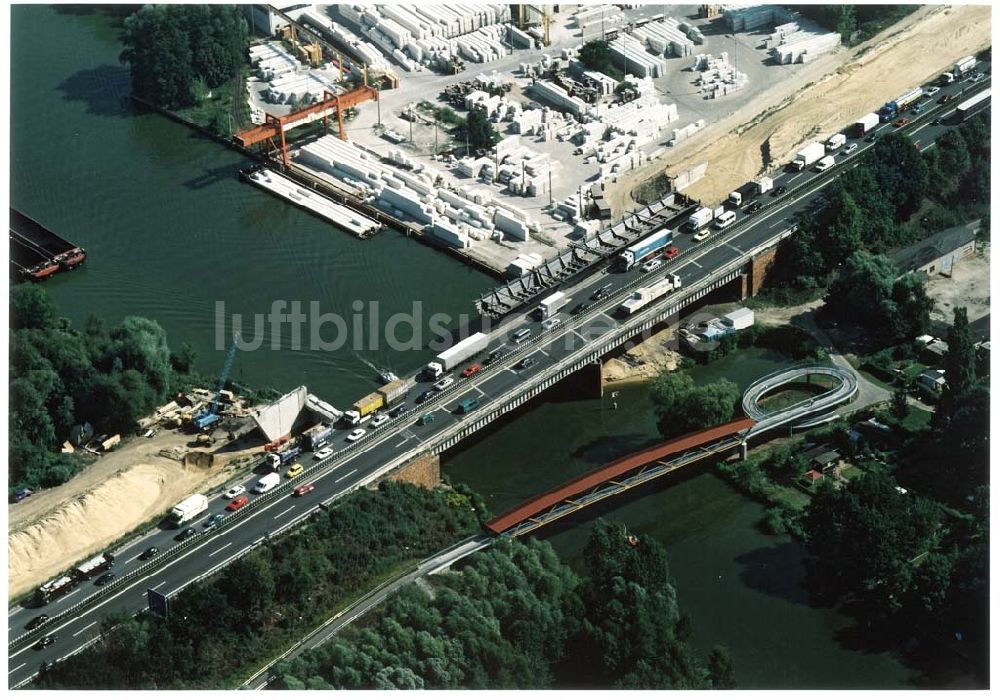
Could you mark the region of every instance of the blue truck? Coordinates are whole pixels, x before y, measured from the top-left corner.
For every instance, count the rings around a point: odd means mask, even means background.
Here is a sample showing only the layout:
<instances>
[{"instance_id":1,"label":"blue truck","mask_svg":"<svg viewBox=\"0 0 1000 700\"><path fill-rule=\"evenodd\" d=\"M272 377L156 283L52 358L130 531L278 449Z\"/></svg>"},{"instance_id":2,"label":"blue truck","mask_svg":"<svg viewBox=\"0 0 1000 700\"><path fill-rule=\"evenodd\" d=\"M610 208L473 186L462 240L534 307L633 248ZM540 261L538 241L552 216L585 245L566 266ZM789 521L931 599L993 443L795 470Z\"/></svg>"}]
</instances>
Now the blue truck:
<instances>
[{"instance_id":1,"label":"blue truck","mask_svg":"<svg viewBox=\"0 0 1000 700\"><path fill-rule=\"evenodd\" d=\"M672 230L663 228L643 239L625 248L619 255L619 264L625 270L631 269L634 265L664 249L672 242Z\"/></svg>"},{"instance_id":2,"label":"blue truck","mask_svg":"<svg viewBox=\"0 0 1000 700\"><path fill-rule=\"evenodd\" d=\"M912 89L894 100L886 103L879 111L879 117L883 122L890 121L915 103L925 95L922 87L918 87Z\"/></svg>"}]
</instances>

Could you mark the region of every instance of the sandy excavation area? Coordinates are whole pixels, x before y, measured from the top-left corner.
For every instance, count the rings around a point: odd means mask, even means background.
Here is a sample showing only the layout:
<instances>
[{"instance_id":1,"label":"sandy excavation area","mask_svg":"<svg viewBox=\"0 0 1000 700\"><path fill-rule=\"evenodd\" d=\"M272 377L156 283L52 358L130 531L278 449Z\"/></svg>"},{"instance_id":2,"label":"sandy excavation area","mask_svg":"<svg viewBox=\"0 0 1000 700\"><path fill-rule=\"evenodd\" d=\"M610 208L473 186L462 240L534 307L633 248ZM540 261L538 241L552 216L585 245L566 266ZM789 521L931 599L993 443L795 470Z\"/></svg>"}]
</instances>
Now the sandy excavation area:
<instances>
[{"instance_id":1,"label":"sandy excavation area","mask_svg":"<svg viewBox=\"0 0 1000 700\"><path fill-rule=\"evenodd\" d=\"M183 462L158 455L161 449L175 447L186 450L190 436L163 430L153 441L137 437L103 458L62 486L41 492L21 503L9 506L8 561L9 598L14 598L32 589L91 554L102 550L145 523L162 515L186 496L226 482L240 469L237 461L215 456L210 467L207 453Z\"/></svg>"},{"instance_id":2,"label":"sandy excavation area","mask_svg":"<svg viewBox=\"0 0 1000 700\"><path fill-rule=\"evenodd\" d=\"M842 49L819 58L793 81L779 82L752 103L726 119L708 127L649 166L636 170L608 187L608 198L616 215L635 205L630 192L639 184L663 172L671 176L708 160L706 176L686 189L685 194L711 204L723 200L730 191L768 169L779 167L789 161L799 146L816 137L826 137L908 89L931 80L952 65L957 58L980 51L991 45L991 7L987 5L930 5L924 7L871 40L850 50ZM764 153L770 153L771 168L765 168Z\"/></svg>"}]
</instances>

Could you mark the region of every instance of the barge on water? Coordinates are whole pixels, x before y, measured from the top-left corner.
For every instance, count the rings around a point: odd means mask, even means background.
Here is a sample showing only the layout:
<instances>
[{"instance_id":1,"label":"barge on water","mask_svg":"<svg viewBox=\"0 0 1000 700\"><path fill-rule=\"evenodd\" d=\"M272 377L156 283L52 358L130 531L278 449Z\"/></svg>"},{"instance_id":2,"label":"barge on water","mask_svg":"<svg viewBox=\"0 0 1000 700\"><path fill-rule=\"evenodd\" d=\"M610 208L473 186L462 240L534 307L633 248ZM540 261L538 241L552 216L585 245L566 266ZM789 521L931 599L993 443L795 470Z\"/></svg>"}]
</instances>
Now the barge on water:
<instances>
[{"instance_id":1,"label":"barge on water","mask_svg":"<svg viewBox=\"0 0 1000 700\"><path fill-rule=\"evenodd\" d=\"M74 269L85 262L87 255L85 249L67 241L29 217L11 207L10 212L10 248L11 270L14 277L21 280L34 281L42 281L61 271Z\"/></svg>"}]
</instances>

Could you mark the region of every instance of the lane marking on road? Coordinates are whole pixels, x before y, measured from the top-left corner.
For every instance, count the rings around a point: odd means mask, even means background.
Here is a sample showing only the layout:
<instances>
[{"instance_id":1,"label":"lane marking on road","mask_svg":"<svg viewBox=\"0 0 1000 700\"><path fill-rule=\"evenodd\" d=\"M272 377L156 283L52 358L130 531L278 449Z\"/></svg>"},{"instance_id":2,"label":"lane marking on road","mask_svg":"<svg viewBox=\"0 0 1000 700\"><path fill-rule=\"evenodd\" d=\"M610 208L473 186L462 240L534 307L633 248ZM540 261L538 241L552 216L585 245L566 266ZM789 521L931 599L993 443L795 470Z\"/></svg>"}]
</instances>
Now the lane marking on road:
<instances>
[{"instance_id":1,"label":"lane marking on road","mask_svg":"<svg viewBox=\"0 0 1000 700\"><path fill-rule=\"evenodd\" d=\"M746 251L743 250L738 247L727 241L725 245L735 251L741 255L745 254Z\"/></svg>"},{"instance_id":2,"label":"lane marking on road","mask_svg":"<svg viewBox=\"0 0 1000 700\"><path fill-rule=\"evenodd\" d=\"M27 662L24 662L24 663L9 671L8 674L9 675L17 671L27 665Z\"/></svg>"},{"instance_id":3,"label":"lane marking on road","mask_svg":"<svg viewBox=\"0 0 1000 700\"><path fill-rule=\"evenodd\" d=\"M80 629L80 630L71 636L76 637L81 634L88 629L98 624L99 621L95 621Z\"/></svg>"},{"instance_id":4,"label":"lane marking on road","mask_svg":"<svg viewBox=\"0 0 1000 700\"><path fill-rule=\"evenodd\" d=\"M778 226L783 225L786 223L786 219L780 219L775 222L775 223L772 224L767 228L772 229Z\"/></svg>"},{"instance_id":5,"label":"lane marking on road","mask_svg":"<svg viewBox=\"0 0 1000 700\"><path fill-rule=\"evenodd\" d=\"M212 552L207 556L212 557L233 544L232 540L226 544Z\"/></svg>"},{"instance_id":6,"label":"lane marking on road","mask_svg":"<svg viewBox=\"0 0 1000 700\"><path fill-rule=\"evenodd\" d=\"M356 472L358 472L356 468L336 479L334 483L338 483L343 480L349 477Z\"/></svg>"},{"instance_id":7,"label":"lane marking on road","mask_svg":"<svg viewBox=\"0 0 1000 700\"><path fill-rule=\"evenodd\" d=\"M284 510L273 516L273 519L277 519L281 517L296 507L295 506L294 504Z\"/></svg>"},{"instance_id":8,"label":"lane marking on road","mask_svg":"<svg viewBox=\"0 0 1000 700\"><path fill-rule=\"evenodd\" d=\"M788 182L792 182L793 181L804 174L804 170L803 172L800 172L797 174L788 178Z\"/></svg>"},{"instance_id":9,"label":"lane marking on road","mask_svg":"<svg viewBox=\"0 0 1000 700\"><path fill-rule=\"evenodd\" d=\"M401 446L410 439L411 436L408 434L403 438L404 439L392 447L395 449Z\"/></svg>"}]
</instances>

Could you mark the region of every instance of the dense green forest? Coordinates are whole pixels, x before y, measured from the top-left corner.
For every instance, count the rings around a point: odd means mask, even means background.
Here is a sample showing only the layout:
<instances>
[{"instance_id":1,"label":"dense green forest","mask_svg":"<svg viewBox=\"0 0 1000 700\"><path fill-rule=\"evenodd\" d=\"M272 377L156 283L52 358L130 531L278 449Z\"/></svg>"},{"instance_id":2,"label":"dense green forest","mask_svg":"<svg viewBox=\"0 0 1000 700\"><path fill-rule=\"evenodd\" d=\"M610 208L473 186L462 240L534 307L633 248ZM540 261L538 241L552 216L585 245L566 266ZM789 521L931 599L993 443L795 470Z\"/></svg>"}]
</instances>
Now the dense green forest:
<instances>
[{"instance_id":1,"label":"dense green forest","mask_svg":"<svg viewBox=\"0 0 1000 700\"><path fill-rule=\"evenodd\" d=\"M172 689L231 687L343 606L371 588L389 572L438 551L477 531L486 514L474 507L476 499L453 490L427 490L403 483L383 482L377 491L359 490L338 501L334 509L317 511L303 529L252 551L207 580L193 584L171 599L168 620L149 615L110 617L103 622L105 629L121 625L88 649L61 662L39 676L32 687L51 689Z\"/></svg>"},{"instance_id":2,"label":"dense green forest","mask_svg":"<svg viewBox=\"0 0 1000 700\"><path fill-rule=\"evenodd\" d=\"M688 644L689 621L681 614L663 546L645 537L632 548L623 525L599 521L586 547L584 575L578 575L561 561L548 543L532 540L526 544L506 538L466 561L456 572L434 578L430 590L413 584L388 602L382 612L368 616L365 626L353 627L325 645L279 665L280 685L287 689L554 688L727 688L735 686L732 663L725 651L716 647L707 661L698 658Z\"/></svg>"},{"instance_id":3,"label":"dense green forest","mask_svg":"<svg viewBox=\"0 0 1000 700\"><path fill-rule=\"evenodd\" d=\"M131 433L138 419L152 410L180 385L189 371L195 355L186 343L176 355L170 352L164 330L152 320L130 316L111 329L95 316L89 317L82 330L73 329L67 320L58 317L58 309L41 287L24 284L11 289L10 396L9 487L51 487L67 481L83 466L78 457L59 453L59 446L68 439L73 425L89 422L101 433Z\"/></svg>"},{"instance_id":4,"label":"dense green forest","mask_svg":"<svg viewBox=\"0 0 1000 700\"><path fill-rule=\"evenodd\" d=\"M249 30L240 5L146 5L124 21L122 61L130 65L134 93L159 106L172 109L194 105L203 101L211 91L235 78L246 60L246 53L249 43Z\"/></svg>"}]
</instances>

